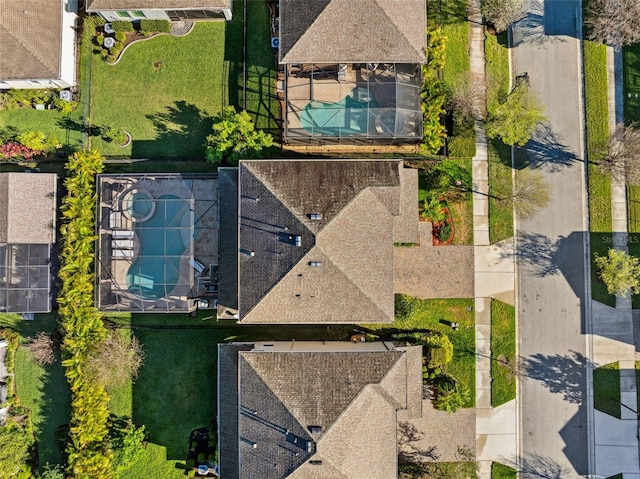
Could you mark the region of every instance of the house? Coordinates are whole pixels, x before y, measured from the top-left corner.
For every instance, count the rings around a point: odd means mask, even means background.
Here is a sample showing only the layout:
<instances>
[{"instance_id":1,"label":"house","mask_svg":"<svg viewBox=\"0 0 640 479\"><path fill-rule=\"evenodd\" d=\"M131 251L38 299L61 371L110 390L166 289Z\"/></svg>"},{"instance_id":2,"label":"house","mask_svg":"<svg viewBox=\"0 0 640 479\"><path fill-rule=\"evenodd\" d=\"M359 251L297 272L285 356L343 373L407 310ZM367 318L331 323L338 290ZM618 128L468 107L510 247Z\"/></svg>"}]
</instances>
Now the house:
<instances>
[{"instance_id":1,"label":"house","mask_svg":"<svg viewBox=\"0 0 640 479\"><path fill-rule=\"evenodd\" d=\"M73 0L23 0L19 1L4 1L0 10L0 89L18 88L22 89L51 88L67 88L76 84L76 48L77 2Z\"/></svg>"},{"instance_id":2,"label":"house","mask_svg":"<svg viewBox=\"0 0 640 479\"><path fill-rule=\"evenodd\" d=\"M274 38L282 71L281 78L285 140L289 142L366 142L393 143L417 141L423 136L422 115L420 98L421 78L421 64L426 63L426 0L280 0L278 20L273 29Z\"/></svg>"},{"instance_id":3,"label":"house","mask_svg":"<svg viewBox=\"0 0 640 479\"><path fill-rule=\"evenodd\" d=\"M219 242L220 274L219 318L236 318L242 323L266 324L277 323L392 323L394 318L394 279L393 246L396 242L418 242L418 177L416 169L405 169L399 160L255 160L240 162L239 168L219 168L219 204L222 235Z\"/></svg>"},{"instance_id":4,"label":"house","mask_svg":"<svg viewBox=\"0 0 640 479\"><path fill-rule=\"evenodd\" d=\"M334 342L297 342L247 343L218 344L218 416L220 477L231 479L305 479L309 478L389 479L398 476L397 422L422 416L422 350L420 346L403 347L385 342L364 343Z\"/></svg>"},{"instance_id":5,"label":"house","mask_svg":"<svg viewBox=\"0 0 640 479\"><path fill-rule=\"evenodd\" d=\"M230 21L232 17L232 0L86 0L86 11L90 13L96 13L102 16L107 21L125 20L132 21L138 21L142 19L160 19L174 21L192 20L196 21L209 20L225 20Z\"/></svg>"},{"instance_id":6,"label":"house","mask_svg":"<svg viewBox=\"0 0 640 479\"><path fill-rule=\"evenodd\" d=\"M183 313L213 306L217 289L217 266L218 236L217 181L214 174L175 174L151 173L147 174L104 174L98 176L97 263L96 305L100 311L171 313Z\"/></svg>"},{"instance_id":7,"label":"house","mask_svg":"<svg viewBox=\"0 0 640 479\"><path fill-rule=\"evenodd\" d=\"M52 303L52 279L54 274L52 266L52 248L56 241L56 206L57 178L56 174L32 173L0 173L0 312L25 313L42 313L51 311Z\"/></svg>"}]
</instances>

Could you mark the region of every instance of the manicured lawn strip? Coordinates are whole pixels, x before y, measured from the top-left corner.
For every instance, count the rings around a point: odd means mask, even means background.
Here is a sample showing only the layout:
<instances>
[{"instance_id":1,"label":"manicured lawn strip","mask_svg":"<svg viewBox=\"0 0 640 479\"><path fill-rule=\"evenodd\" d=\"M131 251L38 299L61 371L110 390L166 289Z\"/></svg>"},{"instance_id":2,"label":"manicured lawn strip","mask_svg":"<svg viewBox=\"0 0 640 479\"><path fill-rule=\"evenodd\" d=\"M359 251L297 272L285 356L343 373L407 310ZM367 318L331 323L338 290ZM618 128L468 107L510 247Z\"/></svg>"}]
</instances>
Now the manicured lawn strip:
<instances>
[{"instance_id":1,"label":"manicured lawn strip","mask_svg":"<svg viewBox=\"0 0 640 479\"><path fill-rule=\"evenodd\" d=\"M475 331L474 327L475 319L473 308L474 303L473 299L440 299L422 300L416 299L416 306L408 317L402 320L397 318L393 325L388 326L376 325L364 325L369 329L380 332L375 334L383 335L387 332L395 329L406 330L426 329L438 331L448 336L454 346L454 359L445 367L446 371L458 379L462 385L467 387L470 393L470 401L464 407L473 407L475 403ZM453 331L448 325L440 323L440 319L459 322L459 331Z\"/></svg>"},{"instance_id":2,"label":"manicured lawn strip","mask_svg":"<svg viewBox=\"0 0 640 479\"><path fill-rule=\"evenodd\" d=\"M91 122L93 126L122 128L130 132L133 138L132 144L124 148L108 143L97 137L92 137L92 145L106 155L142 158L203 158L203 143L211 128L211 117L217 114L226 100L225 57L225 22L199 22L188 36L182 37L163 35L129 46L117 65L108 65L98 54L92 57Z\"/></svg>"},{"instance_id":3,"label":"manicured lawn strip","mask_svg":"<svg viewBox=\"0 0 640 479\"><path fill-rule=\"evenodd\" d=\"M119 472L117 479L155 479L159 478L166 479L182 479L186 478L183 466L179 461L171 460L167 460L166 452L166 448L152 443L148 443L142 451L136 461L128 468Z\"/></svg>"},{"instance_id":4,"label":"manicured lawn strip","mask_svg":"<svg viewBox=\"0 0 640 479\"><path fill-rule=\"evenodd\" d=\"M516 354L515 309L514 307L498 300L491 300L491 380L491 403L494 408L516 398L516 381L515 377L501 360L507 361L509 365L515 366Z\"/></svg>"},{"instance_id":5,"label":"manicured lawn strip","mask_svg":"<svg viewBox=\"0 0 640 479\"><path fill-rule=\"evenodd\" d=\"M598 278L598 268L595 262L595 254L602 256L607 255L609 249L612 248L612 233L592 233L590 235L591 262L592 298L604 304L615 307L615 296L609 294L606 285ZM634 245L630 244L629 249L630 254L634 254L633 251Z\"/></svg>"},{"instance_id":6,"label":"manicured lawn strip","mask_svg":"<svg viewBox=\"0 0 640 479\"><path fill-rule=\"evenodd\" d=\"M509 91L509 62L506 36L506 32L497 36L485 34L485 65L487 88L487 102L489 111L508 95Z\"/></svg>"},{"instance_id":7,"label":"manicured lawn strip","mask_svg":"<svg viewBox=\"0 0 640 479\"><path fill-rule=\"evenodd\" d=\"M467 6L465 2L461 2L457 0L427 0L427 23L430 28L439 25L446 25L467 22Z\"/></svg>"},{"instance_id":8,"label":"manicured lawn strip","mask_svg":"<svg viewBox=\"0 0 640 479\"><path fill-rule=\"evenodd\" d=\"M585 96L587 143L587 153L589 161L589 193L590 215L590 228L592 232L610 232L612 228L611 205L611 192L610 177L599 172L595 164L601 157L603 152L607 145L609 135L608 116L608 92L606 58L606 49L604 45L589 41L584 41Z\"/></svg>"},{"instance_id":9,"label":"manicured lawn strip","mask_svg":"<svg viewBox=\"0 0 640 479\"><path fill-rule=\"evenodd\" d=\"M513 211L509 202L500 202L494 197L498 191L509 191L512 187L512 173L510 152L510 148L499 141L488 143L489 179L489 231L490 241L492 244L514 236Z\"/></svg>"},{"instance_id":10,"label":"manicured lawn strip","mask_svg":"<svg viewBox=\"0 0 640 479\"><path fill-rule=\"evenodd\" d=\"M640 233L640 186L636 185L627 185L628 225L628 229L629 233Z\"/></svg>"},{"instance_id":11,"label":"manicured lawn strip","mask_svg":"<svg viewBox=\"0 0 640 479\"><path fill-rule=\"evenodd\" d=\"M624 111L625 123L640 122L640 43L634 45L623 47L623 68L624 90Z\"/></svg>"},{"instance_id":12,"label":"manicured lawn strip","mask_svg":"<svg viewBox=\"0 0 640 479\"><path fill-rule=\"evenodd\" d=\"M594 402L594 408L617 418L621 418L620 411L620 378L619 363L615 362L596 368L593 372Z\"/></svg>"},{"instance_id":13,"label":"manicured lawn strip","mask_svg":"<svg viewBox=\"0 0 640 479\"><path fill-rule=\"evenodd\" d=\"M635 257L640 258L640 233L634 232L628 236L628 244L629 254ZM640 295L632 295L632 309L640 309Z\"/></svg>"},{"instance_id":14,"label":"manicured lawn strip","mask_svg":"<svg viewBox=\"0 0 640 479\"><path fill-rule=\"evenodd\" d=\"M492 462L491 467L491 479L517 479L517 471L510 467L496 462Z\"/></svg>"},{"instance_id":15,"label":"manicured lawn strip","mask_svg":"<svg viewBox=\"0 0 640 479\"><path fill-rule=\"evenodd\" d=\"M266 130L279 140L280 134L280 106L275 94L276 63L274 53L271 44L271 23L269 10L266 2L255 2L248 2L247 31L247 110L251 115L257 128Z\"/></svg>"}]
</instances>

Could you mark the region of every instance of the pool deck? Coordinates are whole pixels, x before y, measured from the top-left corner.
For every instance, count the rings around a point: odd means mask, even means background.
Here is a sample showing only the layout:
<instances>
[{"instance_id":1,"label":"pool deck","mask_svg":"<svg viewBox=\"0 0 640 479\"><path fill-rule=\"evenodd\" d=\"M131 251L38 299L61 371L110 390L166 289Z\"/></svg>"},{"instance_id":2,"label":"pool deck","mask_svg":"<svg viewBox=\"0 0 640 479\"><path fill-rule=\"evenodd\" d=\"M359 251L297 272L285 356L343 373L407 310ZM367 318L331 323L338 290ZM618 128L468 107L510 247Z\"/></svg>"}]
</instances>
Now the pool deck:
<instances>
[{"instance_id":1,"label":"pool deck","mask_svg":"<svg viewBox=\"0 0 640 479\"><path fill-rule=\"evenodd\" d=\"M218 265L218 232L219 226L217 202L217 177L213 175L144 174L140 175L100 175L99 184L100 200L99 204L98 297L99 310L116 311L151 311L155 312L170 311L189 311L193 309L194 302L192 298L200 296L208 282L209 265ZM189 216L175 227L180 229L186 249L180 260L179 275L176 286L165 297L158 299L145 299L130 292L126 281L132 264L140 255L140 240L136 231L136 224L122 208L121 198L134 189L146 191L155 199L169 194L190 202ZM205 270L198 275L192 264L194 259L206 266Z\"/></svg>"}]
</instances>

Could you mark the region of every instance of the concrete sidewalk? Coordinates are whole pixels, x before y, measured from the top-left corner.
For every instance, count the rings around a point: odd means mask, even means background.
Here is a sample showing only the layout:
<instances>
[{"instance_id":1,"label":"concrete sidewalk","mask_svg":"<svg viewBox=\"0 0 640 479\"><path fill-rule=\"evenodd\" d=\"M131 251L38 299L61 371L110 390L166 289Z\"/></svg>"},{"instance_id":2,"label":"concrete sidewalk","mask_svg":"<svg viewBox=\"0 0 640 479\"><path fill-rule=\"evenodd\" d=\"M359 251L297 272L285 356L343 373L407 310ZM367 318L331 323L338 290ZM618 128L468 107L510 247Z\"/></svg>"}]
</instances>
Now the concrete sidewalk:
<instances>
[{"instance_id":1,"label":"concrete sidewalk","mask_svg":"<svg viewBox=\"0 0 640 479\"><path fill-rule=\"evenodd\" d=\"M517 438L516 433L517 424L515 400L496 408L491 408L491 299L496 298L514 306L515 298L515 259L513 238L491 246L489 236L489 185L487 141L484 120L486 109L486 92L484 88L475 98L478 117L475 121L476 154L472 161L474 240L475 333L476 349L476 457L480 466L480 479L491 478L491 463L495 461L508 464L515 463ZM478 85L486 85L484 47L485 32L480 10L481 0L469 0L470 46L469 50L471 83Z\"/></svg>"}]
</instances>

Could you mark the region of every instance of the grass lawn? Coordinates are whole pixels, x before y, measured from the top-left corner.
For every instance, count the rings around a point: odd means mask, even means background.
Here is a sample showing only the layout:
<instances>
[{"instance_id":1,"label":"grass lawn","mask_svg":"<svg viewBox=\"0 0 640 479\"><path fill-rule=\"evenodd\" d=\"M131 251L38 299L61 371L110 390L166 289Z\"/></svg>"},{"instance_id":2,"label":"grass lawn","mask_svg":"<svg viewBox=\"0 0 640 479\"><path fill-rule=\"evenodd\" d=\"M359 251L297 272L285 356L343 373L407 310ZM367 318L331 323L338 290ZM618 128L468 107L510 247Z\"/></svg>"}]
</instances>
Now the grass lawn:
<instances>
[{"instance_id":1,"label":"grass lawn","mask_svg":"<svg viewBox=\"0 0 640 479\"><path fill-rule=\"evenodd\" d=\"M0 129L11 126L16 128L19 132L34 131L40 131L48 135L54 135L61 143L67 152L71 152L76 151L82 148L82 134L77 129L69 128L69 124L74 125L81 121L82 109L80 105L77 109L67 115L55 110L51 110L39 111L31 108L27 109L11 110L0 110Z\"/></svg>"},{"instance_id":2,"label":"grass lawn","mask_svg":"<svg viewBox=\"0 0 640 479\"><path fill-rule=\"evenodd\" d=\"M58 362L48 366L41 366L33 361L30 352L22 346L17 349L15 365L15 380L17 395L21 404L29 409L34 430L35 438L38 444L39 463L41 467L48 462L52 464L59 464L62 460L61 452L55 442L55 431L58 426L68 423L70 415L70 391L58 356ZM6 327L19 331L23 342L28 338L35 335L39 331L51 332L57 327L56 314L37 314L34 321L23 321L19 314L0 314L0 327Z\"/></svg>"},{"instance_id":3,"label":"grass lawn","mask_svg":"<svg viewBox=\"0 0 640 479\"><path fill-rule=\"evenodd\" d=\"M624 111L625 123L640 122L640 43L634 45L623 47L623 76L625 97L624 98Z\"/></svg>"},{"instance_id":4,"label":"grass lawn","mask_svg":"<svg viewBox=\"0 0 640 479\"><path fill-rule=\"evenodd\" d=\"M422 300L413 298L411 312L404 318L399 318L391 325L364 325L369 329L376 331L381 335L393 330L407 330L426 329L438 331L448 336L454 346L454 358L445 368L446 371L458 379L462 385L468 387L470 394L470 400L464 407L475 407L475 318L473 310L474 299L442 299ZM441 323L440 319L459 322L459 331L453 331L450 326Z\"/></svg>"},{"instance_id":5,"label":"grass lawn","mask_svg":"<svg viewBox=\"0 0 640 479\"><path fill-rule=\"evenodd\" d=\"M490 241L492 244L514 236L513 211L510 203L498 201L494 196L499 192L511 191L512 185L512 178L513 170L511 164L510 148L498 140L488 142L489 180L489 229Z\"/></svg>"},{"instance_id":6,"label":"grass lawn","mask_svg":"<svg viewBox=\"0 0 640 479\"><path fill-rule=\"evenodd\" d=\"M517 471L510 467L496 462L492 462L491 467L491 479L517 479Z\"/></svg>"},{"instance_id":7,"label":"grass lawn","mask_svg":"<svg viewBox=\"0 0 640 479\"><path fill-rule=\"evenodd\" d=\"M516 355L515 307L497 300L491 300L491 354L492 358L491 367L491 403L494 408L516 398L516 380L514 375L507 369L502 361L506 361L511 365L515 365Z\"/></svg>"},{"instance_id":8,"label":"grass lawn","mask_svg":"<svg viewBox=\"0 0 640 479\"><path fill-rule=\"evenodd\" d=\"M92 145L108 156L129 156L139 158L203 158L203 142L211 130L212 116L216 115L227 101L225 47L225 22L199 22L188 36L182 37L163 35L131 45L121 57L118 65L109 65L98 55L93 55L92 61L91 102L91 125L99 127L110 126L127 130L133 137L132 145L124 148L108 143L97 137L92 137Z\"/></svg>"},{"instance_id":9,"label":"grass lawn","mask_svg":"<svg viewBox=\"0 0 640 479\"><path fill-rule=\"evenodd\" d=\"M621 418L620 401L620 378L619 363L615 362L599 367L593 371L594 405L595 409L618 418Z\"/></svg>"},{"instance_id":10,"label":"grass lawn","mask_svg":"<svg viewBox=\"0 0 640 479\"><path fill-rule=\"evenodd\" d=\"M485 34L485 43L486 72L487 90L487 107L490 112L495 106L509 94L509 64L507 44L505 33L498 36ZM511 149L498 140L489 142L488 146L489 164L489 189L490 195L495 194L498 189L510 191L512 184ZM489 197L489 231L491 244L513 236L513 210L509 205Z\"/></svg>"},{"instance_id":11,"label":"grass lawn","mask_svg":"<svg viewBox=\"0 0 640 479\"><path fill-rule=\"evenodd\" d=\"M601 174L595 164L602 157L602 151L606 148L609 136L608 117L608 92L606 62L606 46L594 42L584 41L585 96L587 136L587 150L589 161L589 193L590 215L590 228L592 232L610 232L612 228L611 207L611 188L609 176Z\"/></svg>"}]
</instances>

